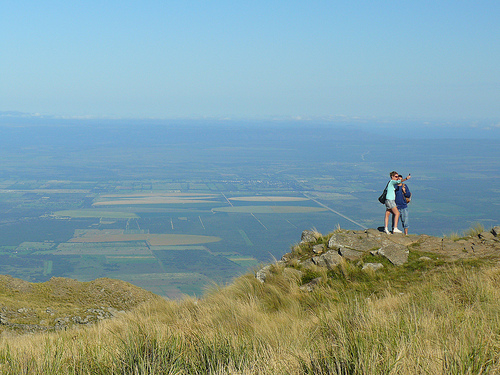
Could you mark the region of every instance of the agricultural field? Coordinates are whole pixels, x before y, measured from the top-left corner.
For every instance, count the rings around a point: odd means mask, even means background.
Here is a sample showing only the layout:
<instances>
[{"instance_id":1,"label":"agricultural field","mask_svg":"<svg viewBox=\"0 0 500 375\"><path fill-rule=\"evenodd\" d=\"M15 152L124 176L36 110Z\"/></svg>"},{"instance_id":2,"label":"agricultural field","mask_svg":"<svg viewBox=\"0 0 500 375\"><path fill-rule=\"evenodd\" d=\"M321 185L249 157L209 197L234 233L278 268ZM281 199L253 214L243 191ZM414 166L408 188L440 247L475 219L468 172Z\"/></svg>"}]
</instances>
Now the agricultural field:
<instances>
[{"instance_id":1,"label":"agricultural field","mask_svg":"<svg viewBox=\"0 0 500 375\"><path fill-rule=\"evenodd\" d=\"M351 229L376 228L382 225L384 209L376 199L385 185L389 169L413 175L408 183L414 197L410 207L412 233L424 233L438 236L466 229L478 221L487 228L499 224L500 201L498 185L500 158L496 140L433 140L411 139L397 142L393 155L404 154L404 160L398 160L385 149L386 140L357 128L327 125L311 125L307 130L291 125L277 124L229 126L212 124L209 131L200 132L200 124L180 123L176 125L84 122L80 123L2 125L0 120L0 272L30 281L45 281L54 275L86 281L101 277L119 278L169 298L178 298L184 294L200 296L215 283L228 283L237 275L257 269L260 265L278 259L299 241L302 230L315 229L326 235L338 226ZM477 180L493 179L475 199L475 205L468 204L471 193L477 191Z\"/></svg>"},{"instance_id":2,"label":"agricultural field","mask_svg":"<svg viewBox=\"0 0 500 375\"><path fill-rule=\"evenodd\" d=\"M177 298L183 294L202 295L206 287L214 283L225 283L239 275L287 252L292 244L298 242L303 228L312 228L317 220L324 216L326 220L330 213L306 197L278 195L274 196L240 195L231 197L231 192L215 194L153 193L95 194L91 202L88 198L85 208L55 211L36 220L39 224L42 219L45 225L72 227L71 233L37 242L25 241L4 251L11 261L22 256L31 259L26 268L3 265L3 270L31 280L44 280L54 276L72 277L81 280L90 280L102 276L120 278L170 298ZM330 214L331 230L335 227Z\"/></svg>"}]
</instances>

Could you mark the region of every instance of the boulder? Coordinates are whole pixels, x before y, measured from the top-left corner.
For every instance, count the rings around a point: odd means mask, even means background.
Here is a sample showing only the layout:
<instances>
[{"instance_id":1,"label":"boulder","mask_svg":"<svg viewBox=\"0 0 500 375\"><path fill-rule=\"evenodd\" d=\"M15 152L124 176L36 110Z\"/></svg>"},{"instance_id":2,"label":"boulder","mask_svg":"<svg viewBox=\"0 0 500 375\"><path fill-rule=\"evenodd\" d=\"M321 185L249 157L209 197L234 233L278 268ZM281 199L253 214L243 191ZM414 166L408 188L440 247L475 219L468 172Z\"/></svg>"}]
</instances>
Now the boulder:
<instances>
[{"instance_id":1,"label":"boulder","mask_svg":"<svg viewBox=\"0 0 500 375\"><path fill-rule=\"evenodd\" d=\"M354 233L337 231L333 234L330 239L328 245L329 248L338 250L342 247L346 247L355 250L363 252L371 250L375 248L380 247L380 235L374 236L374 235L369 237L366 232L358 232Z\"/></svg>"},{"instance_id":2,"label":"boulder","mask_svg":"<svg viewBox=\"0 0 500 375\"><path fill-rule=\"evenodd\" d=\"M340 254L345 258L352 261L360 259L364 253L365 252L356 250L346 247L341 247L339 250Z\"/></svg>"},{"instance_id":3,"label":"boulder","mask_svg":"<svg viewBox=\"0 0 500 375\"><path fill-rule=\"evenodd\" d=\"M312 249L312 250L315 254L319 254L323 253L325 249L325 245L323 244L317 244L319 245L314 245Z\"/></svg>"},{"instance_id":4,"label":"boulder","mask_svg":"<svg viewBox=\"0 0 500 375\"><path fill-rule=\"evenodd\" d=\"M299 263L301 264L301 265L306 268L311 266L315 264L313 260L313 258L309 258Z\"/></svg>"},{"instance_id":5,"label":"boulder","mask_svg":"<svg viewBox=\"0 0 500 375\"><path fill-rule=\"evenodd\" d=\"M316 265L321 267L325 267L329 269L332 269L343 261L342 257L337 251L333 250L329 250L328 252L320 256L314 257L313 256L312 260Z\"/></svg>"},{"instance_id":6,"label":"boulder","mask_svg":"<svg viewBox=\"0 0 500 375\"><path fill-rule=\"evenodd\" d=\"M381 232L379 230L372 228L370 228L365 231L367 237L370 238L380 238L381 236Z\"/></svg>"},{"instance_id":7,"label":"boulder","mask_svg":"<svg viewBox=\"0 0 500 375\"><path fill-rule=\"evenodd\" d=\"M493 233L484 231L486 232L483 232L478 235L480 239L488 241L489 240L493 240L495 239L495 235Z\"/></svg>"},{"instance_id":8,"label":"boulder","mask_svg":"<svg viewBox=\"0 0 500 375\"><path fill-rule=\"evenodd\" d=\"M5 325L9 324L9 320L7 318L5 314L0 314L0 325Z\"/></svg>"},{"instance_id":9,"label":"boulder","mask_svg":"<svg viewBox=\"0 0 500 375\"><path fill-rule=\"evenodd\" d=\"M376 271L384 267L382 263L367 263L363 265L362 270L367 270Z\"/></svg>"},{"instance_id":10,"label":"boulder","mask_svg":"<svg viewBox=\"0 0 500 375\"><path fill-rule=\"evenodd\" d=\"M271 265L268 265L256 272L256 278L262 283L263 283L267 280L266 279L270 273L271 269Z\"/></svg>"},{"instance_id":11,"label":"boulder","mask_svg":"<svg viewBox=\"0 0 500 375\"><path fill-rule=\"evenodd\" d=\"M496 237L500 237L500 226L496 226L492 228L491 233Z\"/></svg>"},{"instance_id":12,"label":"boulder","mask_svg":"<svg viewBox=\"0 0 500 375\"><path fill-rule=\"evenodd\" d=\"M281 261L286 262L290 261L293 257L294 256L290 253L286 253L281 257Z\"/></svg>"},{"instance_id":13,"label":"boulder","mask_svg":"<svg viewBox=\"0 0 500 375\"><path fill-rule=\"evenodd\" d=\"M316 240L322 235L317 232L309 230L304 230L301 235L301 243L310 243L318 241Z\"/></svg>"},{"instance_id":14,"label":"boulder","mask_svg":"<svg viewBox=\"0 0 500 375\"><path fill-rule=\"evenodd\" d=\"M394 243L387 243L378 250L378 254L383 256L389 260L393 264L397 266L402 265L408 261L409 252L406 246Z\"/></svg>"}]
</instances>

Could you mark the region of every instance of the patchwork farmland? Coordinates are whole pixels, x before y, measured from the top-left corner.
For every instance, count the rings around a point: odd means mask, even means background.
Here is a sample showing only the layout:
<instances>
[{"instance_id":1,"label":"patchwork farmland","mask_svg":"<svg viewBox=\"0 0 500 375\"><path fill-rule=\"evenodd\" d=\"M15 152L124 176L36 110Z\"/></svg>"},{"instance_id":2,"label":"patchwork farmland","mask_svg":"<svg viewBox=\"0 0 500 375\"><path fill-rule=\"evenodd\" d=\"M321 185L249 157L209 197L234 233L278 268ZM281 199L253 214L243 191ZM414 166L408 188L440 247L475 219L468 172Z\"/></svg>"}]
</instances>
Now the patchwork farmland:
<instances>
[{"instance_id":1,"label":"patchwork farmland","mask_svg":"<svg viewBox=\"0 0 500 375\"><path fill-rule=\"evenodd\" d=\"M327 210L303 196L291 195L236 195L228 193L186 193L158 191L95 194L87 207L55 211L45 219L63 227L69 226L74 228L69 236L51 241L33 242L24 242L15 250L27 252L40 262L38 279L48 278L52 275L63 275L85 281L105 276L122 279L169 298L177 298L183 294L200 295L214 282L224 283L289 249L290 245L295 242L308 217L317 221L317 215L328 215ZM281 232L285 237L275 235Z\"/></svg>"}]
</instances>

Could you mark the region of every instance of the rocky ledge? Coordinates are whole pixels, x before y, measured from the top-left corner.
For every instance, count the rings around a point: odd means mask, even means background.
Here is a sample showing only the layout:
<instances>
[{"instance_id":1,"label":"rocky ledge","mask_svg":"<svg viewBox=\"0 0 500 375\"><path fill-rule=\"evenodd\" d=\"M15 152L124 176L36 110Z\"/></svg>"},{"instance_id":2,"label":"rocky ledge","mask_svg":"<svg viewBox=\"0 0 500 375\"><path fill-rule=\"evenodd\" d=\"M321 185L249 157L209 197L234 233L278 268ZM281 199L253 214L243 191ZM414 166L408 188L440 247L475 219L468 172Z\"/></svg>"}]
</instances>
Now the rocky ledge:
<instances>
[{"instance_id":1,"label":"rocky ledge","mask_svg":"<svg viewBox=\"0 0 500 375\"><path fill-rule=\"evenodd\" d=\"M272 271L274 265L292 269L300 273L304 270L313 267L323 267L329 270L333 269L343 262L352 262L366 271L377 271L385 266L381 263L364 262L368 254L385 258L395 266L401 266L408 262L410 251L414 251L422 254L434 254L434 260L446 261L455 261L461 259L492 257L500 257L500 226L495 226L492 230L461 238L442 238L425 235L410 235L406 236L399 234L389 235L376 229L369 229L360 231L339 229L327 236L322 236L319 232L307 230L302 232L301 242L292 247L292 251L286 254L274 264L267 265L256 272L256 278L263 283ZM302 286L304 290L311 290L319 280L313 280L307 285ZM434 261L431 257L423 256L419 259L425 261Z\"/></svg>"}]
</instances>

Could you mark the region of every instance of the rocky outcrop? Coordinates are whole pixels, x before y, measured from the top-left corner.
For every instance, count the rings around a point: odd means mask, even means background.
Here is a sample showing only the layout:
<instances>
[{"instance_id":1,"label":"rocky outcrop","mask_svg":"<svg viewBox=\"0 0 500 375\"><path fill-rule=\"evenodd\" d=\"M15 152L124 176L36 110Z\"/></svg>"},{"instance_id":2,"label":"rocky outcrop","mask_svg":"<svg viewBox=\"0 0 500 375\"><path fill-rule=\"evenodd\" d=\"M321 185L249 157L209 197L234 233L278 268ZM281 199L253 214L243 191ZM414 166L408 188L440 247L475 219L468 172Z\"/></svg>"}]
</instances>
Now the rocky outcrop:
<instances>
[{"instance_id":1,"label":"rocky outcrop","mask_svg":"<svg viewBox=\"0 0 500 375\"><path fill-rule=\"evenodd\" d=\"M310 230L304 230L301 235L301 243L309 243L316 242L321 236L321 234L319 232Z\"/></svg>"},{"instance_id":2,"label":"rocky outcrop","mask_svg":"<svg viewBox=\"0 0 500 375\"><path fill-rule=\"evenodd\" d=\"M276 265L283 268L291 267L298 271L312 267L321 267L327 270L332 270L343 262L350 262L368 272L377 272L385 267L383 263L368 261L376 256L387 259L387 265L402 266L408 262L410 253L414 251L422 254L417 260L423 262L446 261L453 261L461 259L480 257L500 257L500 226L494 226L491 231L486 231L473 236L455 239L445 237L441 238L424 235L388 235L376 229L369 229L361 231L349 230L338 230L328 236L323 236L315 231L303 231L301 238L301 242L292 248L291 252L285 254ZM256 273L257 279L264 283L274 268L268 264ZM321 280L317 278L300 287L304 291L312 290Z\"/></svg>"}]
</instances>

